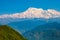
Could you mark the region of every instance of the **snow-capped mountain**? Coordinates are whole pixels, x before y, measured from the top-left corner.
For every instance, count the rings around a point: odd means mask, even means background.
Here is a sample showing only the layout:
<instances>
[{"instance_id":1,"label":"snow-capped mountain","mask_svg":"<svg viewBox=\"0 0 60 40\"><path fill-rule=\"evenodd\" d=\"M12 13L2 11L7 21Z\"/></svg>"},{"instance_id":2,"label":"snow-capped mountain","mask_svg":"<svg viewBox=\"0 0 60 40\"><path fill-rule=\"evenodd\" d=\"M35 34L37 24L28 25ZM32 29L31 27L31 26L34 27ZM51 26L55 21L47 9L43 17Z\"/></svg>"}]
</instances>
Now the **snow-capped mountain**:
<instances>
[{"instance_id":1,"label":"snow-capped mountain","mask_svg":"<svg viewBox=\"0 0 60 40\"><path fill-rule=\"evenodd\" d=\"M0 15L0 18L15 18L13 19L18 18L48 18L46 19L50 18L53 18L60 17L60 12L57 11L52 9L43 10L42 8L35 8L31 7L29 8L24 12L20 13L8 14Z\"/></svg>"},{"instance_id":2,"label":"snow-capped mountain","mask_svg":"<svg viewBox=\"0 0 60 40\"><path fill-rule=\"evenodd\" d=\"M36 26L41 25L52 22L59 22L60 24L60 12L57 11L52 9L44 10L41 8L35 8L31 7L26 10L26 11L19 13L10 14L6 14L0 15L0 24L7 24L11 26L17 30L22 32L23 33L27 31L31 30L36 27Z\"/></svg>"},{"instance_id":3,"label":"snow-capped mountain","mask_svg":"<svg viewBox=\"0 0 60 40\"><path fill-rule=\"evenodd\" d=\"M42 18L47 20L48 19L60 18L60 12L57 11L52 9L43 10L42 8L35 8L31 7L29 8L25 11L20 13L8 14L6 14L0 15L0 21L3 25L4 24L12 22L21 21L28 20L29 19L30 20L35 18L40 19Z\"/></svg>"}]
</instances>

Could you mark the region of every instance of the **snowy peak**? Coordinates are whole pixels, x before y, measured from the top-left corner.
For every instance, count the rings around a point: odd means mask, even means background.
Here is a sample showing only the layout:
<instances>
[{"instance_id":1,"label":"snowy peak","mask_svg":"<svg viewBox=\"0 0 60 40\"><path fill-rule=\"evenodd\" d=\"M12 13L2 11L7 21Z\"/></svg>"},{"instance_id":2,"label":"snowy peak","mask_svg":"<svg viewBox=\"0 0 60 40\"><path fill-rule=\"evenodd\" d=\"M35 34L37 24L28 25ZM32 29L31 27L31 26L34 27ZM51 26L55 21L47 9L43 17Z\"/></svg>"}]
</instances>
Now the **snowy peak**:
<instances>
[{"instance_id":1,"label":"snowy peak","mask_svg":"<svg viewBox=\"0 0 60 40\"><path fill-rule=\"evenodd\" d=\"M60 17L60 12L57 11L52 9L44 10L41 8L35 8L29 7L31 8L27 8L29 9L22 14L22 16L23 14L25 18L48 18L46 19L50 18L53 18Z\"/></svg>"},{"instance_id":2,"label":"snowy peak","mask_svg":"<svg viewBox=\"0 0 60 40\"><path fill-rule=\"evenodd\" d=\"M53 18L60 17L60 12L57 11L52 9L44 10L41 8L35 8L31 7L29 8L24 12L20 13L8 14L0 15L0 18L48 18L46 19Z\"/></svg>"}]
</instances>

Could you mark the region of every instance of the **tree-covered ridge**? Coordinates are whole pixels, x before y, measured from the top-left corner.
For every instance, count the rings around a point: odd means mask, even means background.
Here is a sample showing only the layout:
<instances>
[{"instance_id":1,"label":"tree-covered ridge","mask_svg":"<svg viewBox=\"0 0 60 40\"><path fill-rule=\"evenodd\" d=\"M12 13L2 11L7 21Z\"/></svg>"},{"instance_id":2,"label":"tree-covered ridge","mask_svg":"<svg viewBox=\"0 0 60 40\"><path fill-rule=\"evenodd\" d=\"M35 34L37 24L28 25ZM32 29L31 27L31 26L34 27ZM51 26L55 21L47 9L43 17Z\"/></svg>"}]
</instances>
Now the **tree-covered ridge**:
<instances>
[{"instance_id":1,"label":"tree-covered ridge","mask_svg":"<svg viewBox=\"0 0 60 40\"><path fill-rule=\"evenodd\" d=\"M5 25L0 25L0 40L26 40L23 36L13 29L9 26Z\"/></svg>"}]
</instances>

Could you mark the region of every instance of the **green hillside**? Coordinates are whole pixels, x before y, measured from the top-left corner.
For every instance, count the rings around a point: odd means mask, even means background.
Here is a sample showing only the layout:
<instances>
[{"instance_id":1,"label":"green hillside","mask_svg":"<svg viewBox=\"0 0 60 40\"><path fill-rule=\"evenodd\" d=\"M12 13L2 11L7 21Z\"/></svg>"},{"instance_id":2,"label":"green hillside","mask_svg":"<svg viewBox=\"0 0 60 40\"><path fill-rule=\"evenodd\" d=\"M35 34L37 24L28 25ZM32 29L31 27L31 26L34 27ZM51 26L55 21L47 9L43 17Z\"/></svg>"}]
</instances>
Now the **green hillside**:
<instances>
[{"instance_id":1,"label":"green hillside","mask_svg":"<svg viewBox=\"0 0 60 40\"><path fill-rule=\"evenodd\" d=\"M26 40L23 36L8 26L6 25L0 25L0 40Z\"/></svg>"}]
</instances>

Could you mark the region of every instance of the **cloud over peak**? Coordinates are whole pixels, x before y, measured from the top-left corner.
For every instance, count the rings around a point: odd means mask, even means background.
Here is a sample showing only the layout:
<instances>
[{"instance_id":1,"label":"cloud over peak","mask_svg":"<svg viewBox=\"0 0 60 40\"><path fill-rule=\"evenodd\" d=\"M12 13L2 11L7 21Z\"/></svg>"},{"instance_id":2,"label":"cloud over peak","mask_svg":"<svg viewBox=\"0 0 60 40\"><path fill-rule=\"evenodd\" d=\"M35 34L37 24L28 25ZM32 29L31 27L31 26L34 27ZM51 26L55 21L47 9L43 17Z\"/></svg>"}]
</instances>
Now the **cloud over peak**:
<instances>
[{"instance_id":1,"label":"cloud over peak","mask_svg":"<svg viewBox=\"0 0 60 40\"><path fill-rule=\"evenodd\" d=\"M32 7L28 8L25 12L19 13L10 14L6 14L0 15L0 18L48 18L46 19L53 18L60 17L60 12L57 11L52 9L44 10L41 8L35 8Z\"/></svg>"}]
</instances>

